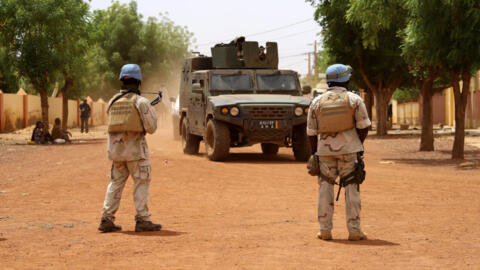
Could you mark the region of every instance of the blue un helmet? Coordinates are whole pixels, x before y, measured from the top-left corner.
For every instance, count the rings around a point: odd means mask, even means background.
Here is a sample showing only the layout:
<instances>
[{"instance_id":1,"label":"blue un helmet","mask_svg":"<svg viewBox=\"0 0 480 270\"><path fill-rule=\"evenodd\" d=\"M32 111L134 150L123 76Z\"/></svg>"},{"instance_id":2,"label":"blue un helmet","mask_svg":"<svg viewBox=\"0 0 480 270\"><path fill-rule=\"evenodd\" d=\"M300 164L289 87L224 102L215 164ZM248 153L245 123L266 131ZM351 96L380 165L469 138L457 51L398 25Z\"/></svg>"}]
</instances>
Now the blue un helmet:
<instances>
[{"instance_id":1,"label":"blue un helmet","mask_svg":"<svg viewBox=\"0 0 480 270\"><path fill-rule=\"evenodd\" d=\"M128 77L133 78L137 80L142 81L142 76L140 67L136 64L125 64L121 69L120 75L119 76L119 80L121 80L126 77Z\"/></svg>"},{"instance_id":2,"label":"blue un helmet","mask_svg":"<svg viewBox=\"0 0 480 270\"><path fill-rule=\"evenodd\" d=\"M353 70L349 65L337 64L336 64L329 66L326 70L326 82L340 82L340 83L349 81Z\"/></svg>"}]
</instances>

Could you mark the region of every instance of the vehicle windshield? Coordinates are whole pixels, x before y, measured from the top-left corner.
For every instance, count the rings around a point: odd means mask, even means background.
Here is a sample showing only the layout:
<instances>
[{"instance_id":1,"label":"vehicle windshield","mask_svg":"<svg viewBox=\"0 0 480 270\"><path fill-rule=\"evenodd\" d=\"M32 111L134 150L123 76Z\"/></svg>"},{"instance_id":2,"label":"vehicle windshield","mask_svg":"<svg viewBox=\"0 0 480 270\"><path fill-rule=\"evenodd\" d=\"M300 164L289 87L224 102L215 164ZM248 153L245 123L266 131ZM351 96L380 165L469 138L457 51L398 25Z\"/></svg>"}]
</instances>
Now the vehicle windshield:
<instances>
[{"instance_id":1,"label":"vehicle windshield","mask_svg":"<svg viewBox=\"0 0 480 270\"><path fill-rule=\"evenodd\" d=\"M224 75L226 74L213 74L211 77L211 90L247 90L252 89L250 81L250 75L246 74Z\"/></svg>"},{"instance_id":2,"label":"vehicle windshield","mask_svg":"<svg viewBox=\"0 0 480 270\"><path fill-rule=\"evenodd\" d=\"M297 90L297 84L295 76L292 74L282 74L262 75L258 74L257 77L257 81L258 89L261 90Z\"/></svg>"}]
</instances>

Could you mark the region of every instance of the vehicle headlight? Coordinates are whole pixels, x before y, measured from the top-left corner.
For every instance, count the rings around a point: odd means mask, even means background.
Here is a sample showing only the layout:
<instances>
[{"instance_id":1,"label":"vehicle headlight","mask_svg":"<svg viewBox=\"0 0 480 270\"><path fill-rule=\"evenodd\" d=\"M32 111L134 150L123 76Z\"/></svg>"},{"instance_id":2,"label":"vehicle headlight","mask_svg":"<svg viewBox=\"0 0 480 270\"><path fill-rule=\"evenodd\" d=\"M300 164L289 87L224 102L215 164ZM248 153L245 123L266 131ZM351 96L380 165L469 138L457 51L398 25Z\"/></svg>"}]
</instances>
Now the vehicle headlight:
<instances>
[{"instance_id":1,"label":"vehicle headlight","mask_svg":"<svg viewBox=\"0 0 480 270\"><path fill-rule=\"evenodd\" d=\"M303 115L304 111L302 107L296 107L294 112L296 116L300 116Z\"/></svg>"},{"instance_id":2,"label":"vehicle headlight","mask_svg":"<svg viewBox=\"0 0 480 270\"><path fill-rule=\"evenodd\" d=\"M225 107L221 109L221 113L225 115L228 114L229 111L228 108Z\"/></svg>"},{"instance_id":3,"label":"vehicle headlight","mask_svg":"<svg viewBox=\"0 0 480 270\"><path fill-rule=\"evenodd\" d=\"M233 116L237 116L239 115L239 111L238 107L232 107L230 110L230 114Z\"/></svg>"}]
</instances>

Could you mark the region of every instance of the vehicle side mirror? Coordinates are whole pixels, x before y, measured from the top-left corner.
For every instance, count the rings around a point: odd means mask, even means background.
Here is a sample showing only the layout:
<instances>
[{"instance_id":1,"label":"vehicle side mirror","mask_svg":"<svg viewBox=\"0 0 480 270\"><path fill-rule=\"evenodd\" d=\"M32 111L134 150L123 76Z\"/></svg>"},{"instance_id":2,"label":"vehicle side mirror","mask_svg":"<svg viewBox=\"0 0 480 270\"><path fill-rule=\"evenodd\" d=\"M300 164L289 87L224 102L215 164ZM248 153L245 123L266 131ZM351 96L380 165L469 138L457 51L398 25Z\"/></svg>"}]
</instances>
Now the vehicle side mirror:
<instances>
[{"instance_id":1,"label":"vehicle side mirror","mask_svg":"<svg viewBox=\"0 0 480 270\"><path fill-rule=\"evenodd\" d=\"M302 88L302 94L306 95L311 93L312 88L311 87L310 85L304 85Z\"/></svg>"},{"instance_id":2,"label":"vehicle side mirror","mask_svg":"<svg viewBox=\"0 0 480 270\"><path fill-rule=\"evenodd\" d=\"M203 92L203 90L200 83L193 83L192 86L192 92L195 93L202 94Z\"/></svg>"}]
</instances>

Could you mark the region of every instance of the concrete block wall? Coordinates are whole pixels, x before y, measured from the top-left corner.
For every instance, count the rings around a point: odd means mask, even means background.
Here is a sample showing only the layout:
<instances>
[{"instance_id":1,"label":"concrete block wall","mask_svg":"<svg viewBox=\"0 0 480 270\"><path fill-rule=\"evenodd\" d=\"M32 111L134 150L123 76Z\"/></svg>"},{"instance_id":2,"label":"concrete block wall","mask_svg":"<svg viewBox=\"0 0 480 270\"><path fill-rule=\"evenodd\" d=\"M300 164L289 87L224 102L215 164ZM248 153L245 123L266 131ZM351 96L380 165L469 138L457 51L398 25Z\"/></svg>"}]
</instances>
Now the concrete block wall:
<instances>
[{"instance_id":1,"label":"concrete block wall","mask_svg":"<svg viewBox=\"0 0 480 270\"><path fill-rule=\"evenodd\" d=\"M28 126L33 125L42 118L40 97L35 95L28 95L21 88L17 94L7 93L3 93L0 89L0 132L8 132L24 128ZM89 98L91 109L91 113L90 126L105 125L107 120L105 102L102 100L94 101ZM49 122L52 126L56 117L62 119L63 102L61 97L48 97L49 109ZM80 126L80 113L78 109L80 102L79 100L68 100L68 115L67 126L70 128Z\"/></svg>"}]
</instances>

